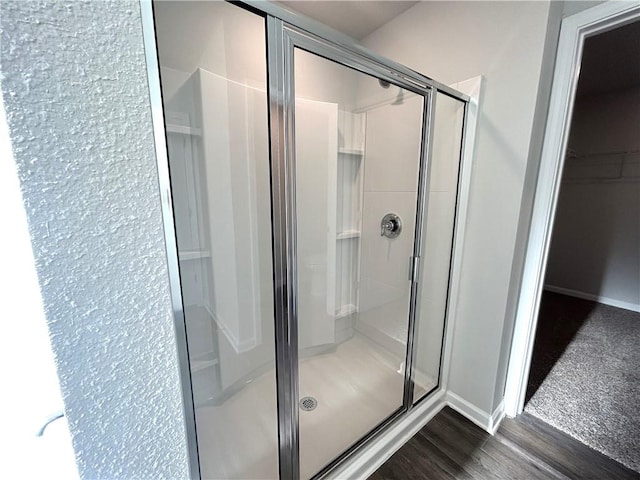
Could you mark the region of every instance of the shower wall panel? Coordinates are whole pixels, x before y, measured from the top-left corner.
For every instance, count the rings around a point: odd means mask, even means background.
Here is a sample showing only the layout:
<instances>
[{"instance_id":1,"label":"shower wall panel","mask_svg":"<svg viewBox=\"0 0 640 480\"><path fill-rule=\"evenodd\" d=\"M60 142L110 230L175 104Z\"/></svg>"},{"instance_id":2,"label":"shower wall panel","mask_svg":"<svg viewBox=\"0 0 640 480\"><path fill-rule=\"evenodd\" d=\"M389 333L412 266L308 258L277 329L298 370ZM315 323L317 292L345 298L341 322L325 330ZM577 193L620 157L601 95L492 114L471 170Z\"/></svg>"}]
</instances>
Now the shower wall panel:
<instances>
[{"instance_id":1,"label":"shower wall panel","mask_svg":"<svg viewBox=\"0 0 640 480\"><path fill-rule=\"evenodd\" d=\"M421 140L421 125L423 98L411 95L400 104L393 104L399 91L399 87L393 87L392 92L386 91L387 101L366 110L367 127L364 163L365 167L364 184L364 206L361 285L360 290L360 313L356 328L378 342L404 360L408 334L409 295L406 287L409 275L409 257L412 253ZM403 232L398 238L391 240L380 235L380 220L389 212L398 214L402 220ZM390 143L389 138L398 140Z\"/></svg>"}]
</instances>

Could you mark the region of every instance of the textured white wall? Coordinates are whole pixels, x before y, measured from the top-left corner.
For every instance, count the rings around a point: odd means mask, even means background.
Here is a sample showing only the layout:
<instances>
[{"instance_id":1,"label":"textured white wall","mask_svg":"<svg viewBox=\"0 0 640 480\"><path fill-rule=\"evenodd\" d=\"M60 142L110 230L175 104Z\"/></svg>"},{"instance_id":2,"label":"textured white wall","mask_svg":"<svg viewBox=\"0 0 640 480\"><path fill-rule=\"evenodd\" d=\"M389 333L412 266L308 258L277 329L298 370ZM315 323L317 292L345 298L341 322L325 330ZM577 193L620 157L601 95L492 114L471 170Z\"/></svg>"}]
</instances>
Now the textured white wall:
<instances>
[{"instance_id":1,"label":"textured white wall","mask_svg":"<svg viewBox=\"0 0 640 480\"><path fill-rule=\"evenodd\" d=\"M508 304L520 209L534 127L550 6L545 2L421 2L367 37L363 42L367 47L447 84L482 75L487 78L477 133L477 143L470 190L458 309L449 384L451 390L484 412L491 413L497 406L502 396L513 321L513 316L508 315Z\"/></svg>"},{"instance_id":2,"label":"textured white wall","mask_svg":"<svg viewBox=\"0 0 640 480\"><path fill-rule=\"evenodd\" d=\"M1 2L1 86L30 229L40 286L80 474L85 478L183 478L189 476L184 421L166 263L139 8L137 1Z\"/></svg>"}]
</instances>

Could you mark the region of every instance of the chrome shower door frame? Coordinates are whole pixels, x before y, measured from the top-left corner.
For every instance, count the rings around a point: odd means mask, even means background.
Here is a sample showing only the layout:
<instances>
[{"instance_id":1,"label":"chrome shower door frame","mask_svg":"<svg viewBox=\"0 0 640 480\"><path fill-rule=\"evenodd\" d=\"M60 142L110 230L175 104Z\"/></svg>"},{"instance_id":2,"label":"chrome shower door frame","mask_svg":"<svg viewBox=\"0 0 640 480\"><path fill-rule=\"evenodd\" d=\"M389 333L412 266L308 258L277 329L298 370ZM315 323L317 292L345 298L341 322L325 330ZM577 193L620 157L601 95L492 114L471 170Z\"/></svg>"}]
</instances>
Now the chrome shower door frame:
<instances>
[{"instance_id":1,"label":"chrome shower door frame","mask_svg":"<svg viewBox=\"0 0 640 480\"><path fill-rule=\"evenodd\" d=\"M350 38L319 23L267 1L231 2L262 16L266 21L269 140L271 180L273 273L279 461L280 479L296 479L300 478L298 426L298 366L296 249L294 93L293 60L296 47L401 87L423 97L423 113L413 255L411 259L411 285L408 332L404 378L403 403L400 408L315 476L326 476L370 439L379 434L414 406L413 397L414 384L412 379L415 327L418 308L418 281L426 218L436 92L441 92L469 104L469 97L443 84L363 48ZM184 314L169 171L162 99L152 0L140 0L144 44L161 196L168 267L185 413L185 429L190 466L190 476L197 480L201 475Z\"/></svg>"},{"instance_id":2,"label":"chrome shower door frame","mask_svg":"<svg viewBox=\"0 0 640 480\"><path fill-rule=\"evenodd\" d=\"M402 406L349 449L324 468L316 477L323 477L349 456L371 437L375 435L412 407L414 386L412 374L414 335L418 304L418 271L423 244L431 148L430 140L433 130L435 110L434 106L435 90L419 75L414 76L398 70L382 59L368 56L267 14L267 40L269 116L271 151L273 247L276 336L276 374L278 398L279 454L280 478L297 479L300 475L299 455L298 388L298 330L296 252L296 212L295 105L294 50L298 48L366 74L389 82L421 96L423 100L423 107L416 216L411 267L407 346L406 350Z\"/></svg>"}]
</instances>

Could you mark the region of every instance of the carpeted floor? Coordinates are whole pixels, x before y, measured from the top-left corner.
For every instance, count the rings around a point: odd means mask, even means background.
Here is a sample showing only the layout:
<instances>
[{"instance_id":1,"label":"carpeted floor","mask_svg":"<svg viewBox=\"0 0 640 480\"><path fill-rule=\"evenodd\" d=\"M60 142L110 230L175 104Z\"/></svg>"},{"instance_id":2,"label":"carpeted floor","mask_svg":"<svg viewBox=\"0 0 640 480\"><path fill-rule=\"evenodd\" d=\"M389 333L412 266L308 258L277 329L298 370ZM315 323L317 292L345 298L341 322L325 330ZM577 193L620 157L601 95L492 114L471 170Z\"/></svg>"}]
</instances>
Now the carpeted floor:
<instances>
[{"instance_id":1,"label":"carpeted floor","mask_svg":"<svg viewBox=\"0 0 640 480\"><path fill-rule=\"evenodd\" d=\"M535 416L632 469L640 472L640 313L634 312L545 291L541 305L525 411Z\"/></svg>"}]
</instances>

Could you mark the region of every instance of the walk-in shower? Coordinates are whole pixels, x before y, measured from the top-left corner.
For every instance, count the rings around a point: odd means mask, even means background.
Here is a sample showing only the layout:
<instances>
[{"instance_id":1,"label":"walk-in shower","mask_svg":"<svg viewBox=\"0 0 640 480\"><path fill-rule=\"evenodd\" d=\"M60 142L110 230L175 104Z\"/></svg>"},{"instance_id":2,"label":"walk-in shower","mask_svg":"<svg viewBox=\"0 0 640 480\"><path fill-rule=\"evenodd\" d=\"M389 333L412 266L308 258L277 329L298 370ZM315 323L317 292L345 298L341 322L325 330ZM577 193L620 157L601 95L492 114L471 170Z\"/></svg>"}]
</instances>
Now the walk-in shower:
<instances>
[{"instance_id":1,"label":"walk-in shower","mask_svg":"<svg viewBox=\"0 0 640 480\"><path fill-rule=\"evenodd\" d=\"M334 466L438 389L450 274L466 97L410 70L369 53L339 35L268 4L164 1L154 3L154 24L163 101L164 131L170 179L171 202L166 204L169 252L177 244L173 286L177 318L184 321L188 358L184 373L190 391L189 408L193 407L194 470L204 478L308 478L329 473Z\"/></svg>"}]
</instances>

